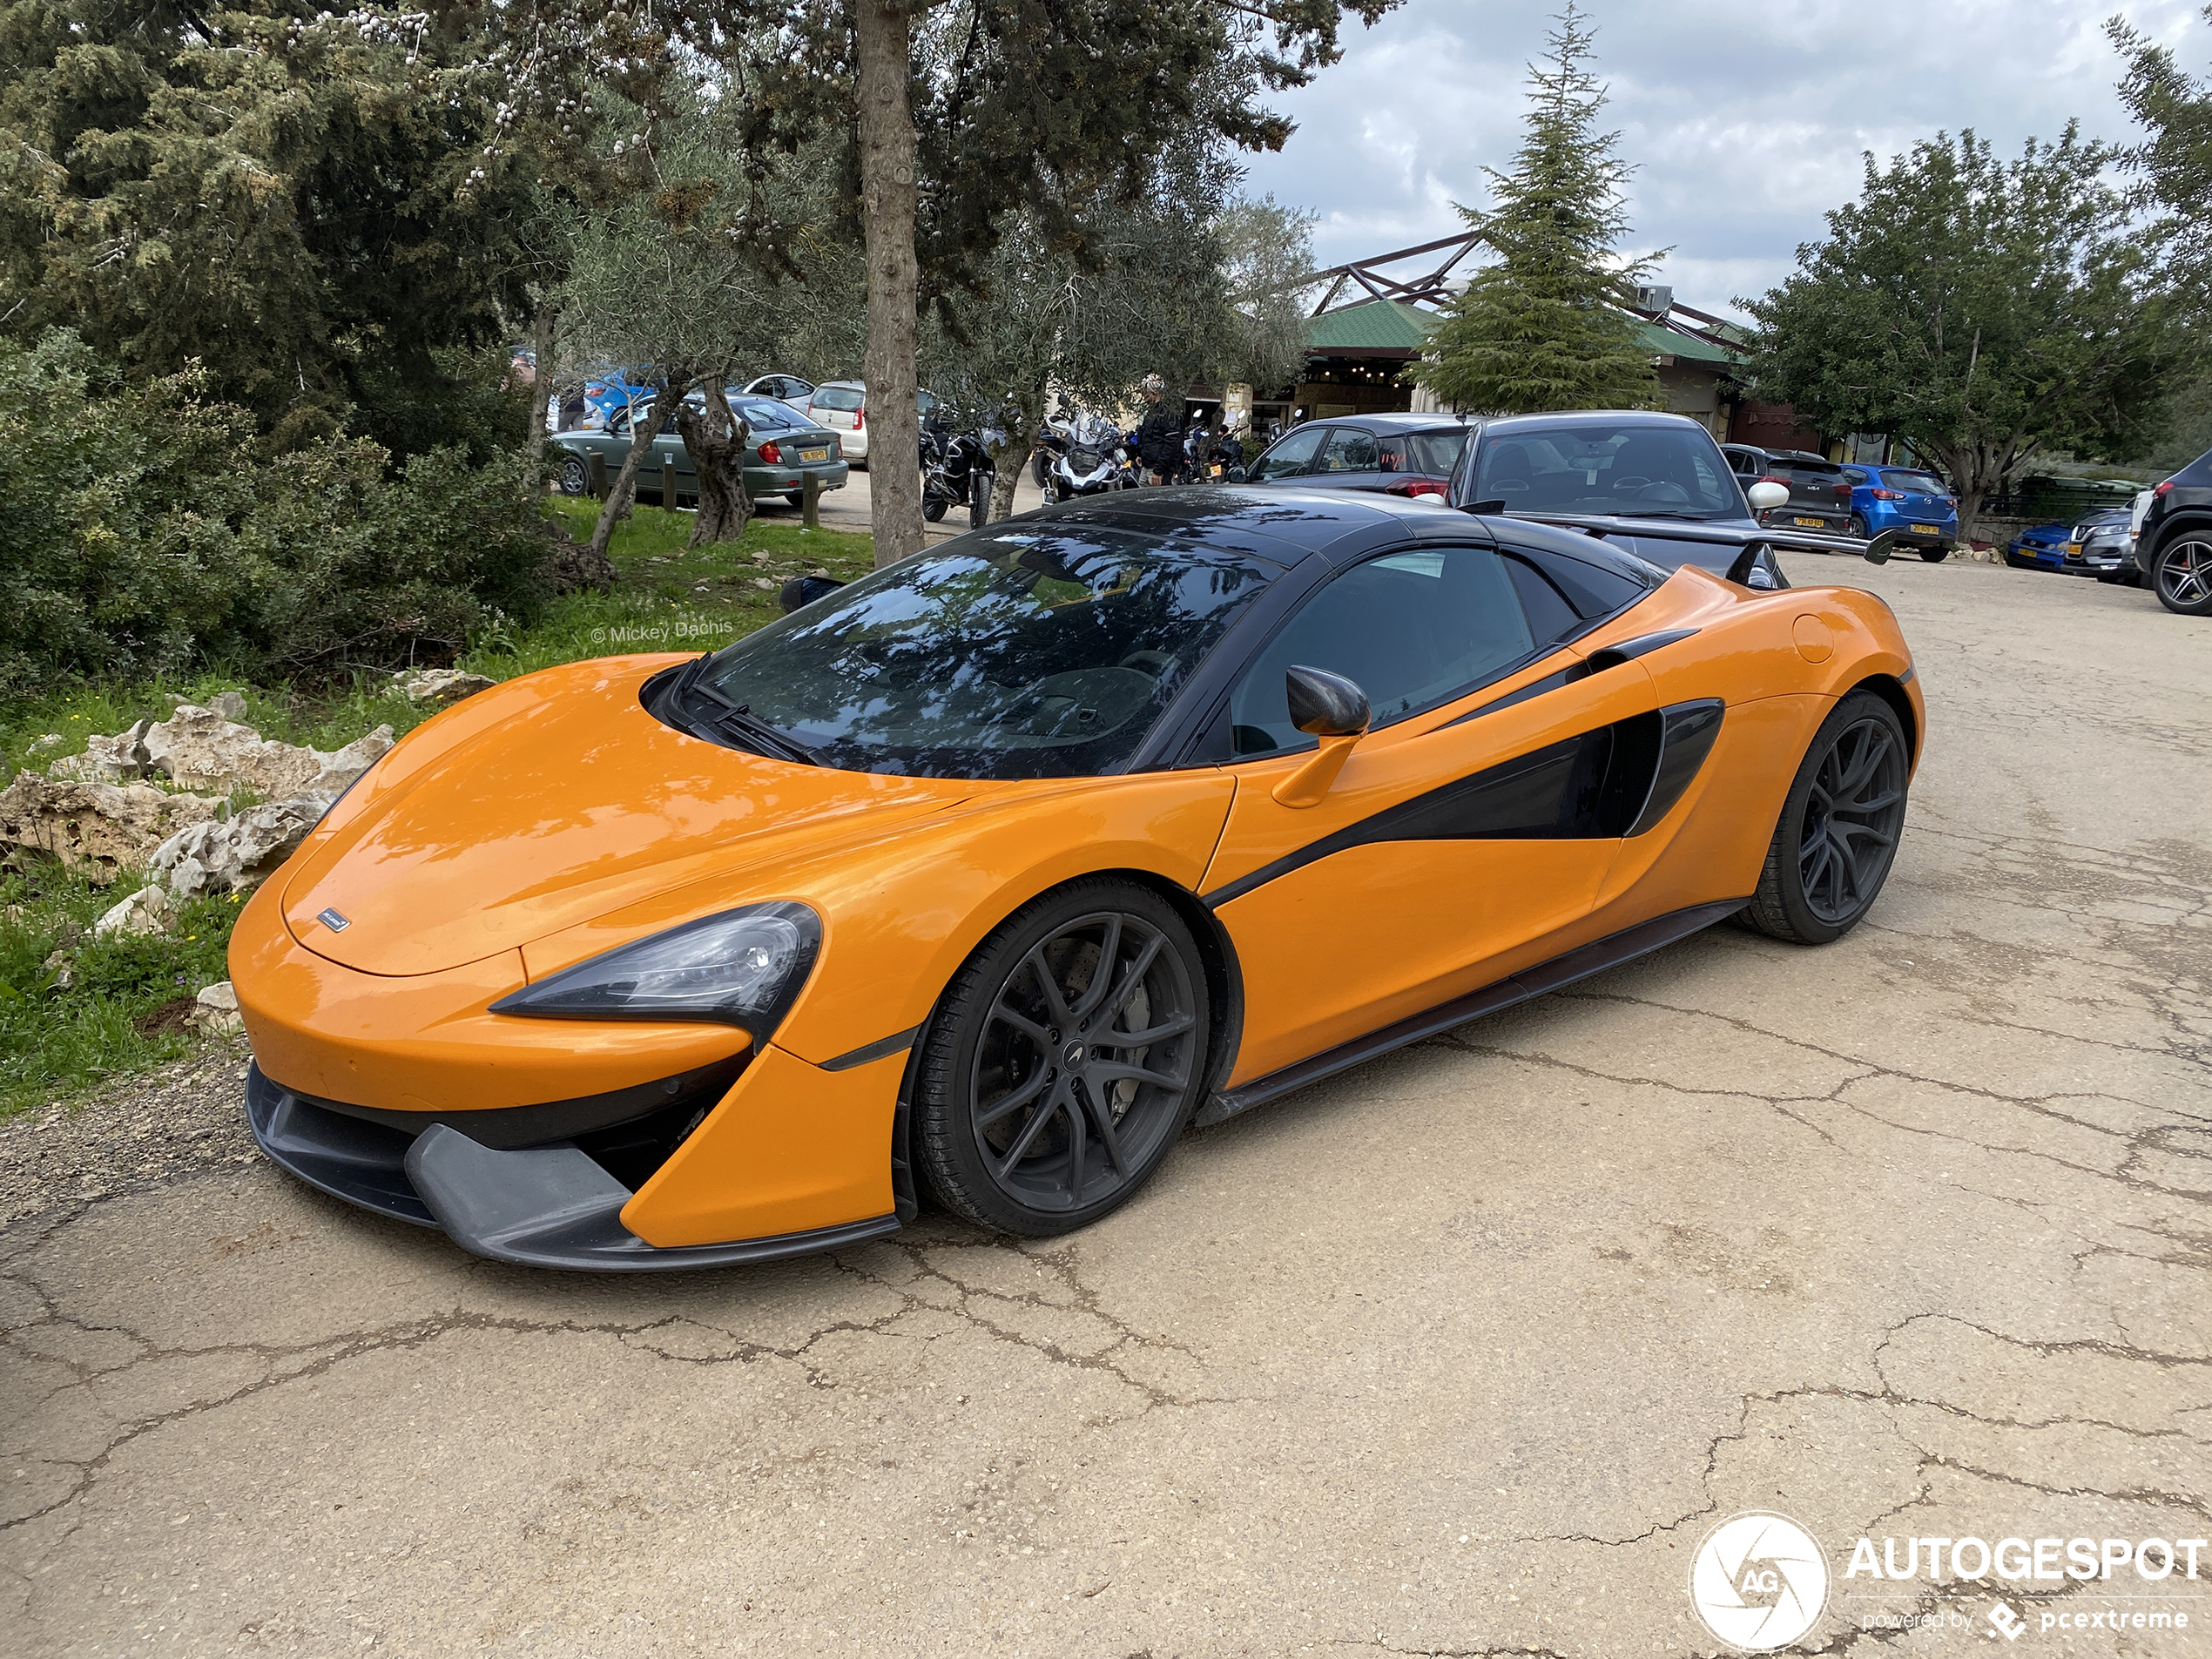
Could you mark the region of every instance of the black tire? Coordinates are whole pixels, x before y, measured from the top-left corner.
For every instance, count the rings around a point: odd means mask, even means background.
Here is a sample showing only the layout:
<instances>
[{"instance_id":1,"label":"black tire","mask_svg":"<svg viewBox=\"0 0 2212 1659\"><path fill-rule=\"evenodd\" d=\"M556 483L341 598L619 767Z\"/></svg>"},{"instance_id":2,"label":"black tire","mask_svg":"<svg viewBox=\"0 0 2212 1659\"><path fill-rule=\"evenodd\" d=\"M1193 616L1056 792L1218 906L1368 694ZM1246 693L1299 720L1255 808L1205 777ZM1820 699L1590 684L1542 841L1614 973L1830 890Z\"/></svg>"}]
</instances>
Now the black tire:
<instances>
[{"instance_id":1,"label":"black tire","mask_svg":"<svg viewBox=\"0 0 2212 1659\"><path fill-rule=\"evenodd\" d=\"M1863 516L1853 514L1849 522L1849 535L1860 539L1871 539L1871 533Z\"/></svg>"},{"instance_id":2,"label":"black tire","mask_svg":"<svg viewBox=\"0 0 2212 1659\"><path fill-rule=\"evenodd\" d=\"M2212 538L2193 529L2180 532L2159 549L2153 561L2151 584L2161 604L2171 612L2191 617L2212 616Z\"/></svg>"},{"instance_id":3,"label":"black tire","mask_svg":"<svg viewBox=\"0 0 2212 1659\"><path fill-rule=\"evenodd\" d=\"M1947 558L1952 550L1947 545L1936 547L1924 547L1919 550L1919 556L1924 562L1934 563L1942 562Z\"/></svg>"},{"instance_id":4,"label":"black tire","mask_svg":"<svg viewBox=\"0 0 2212 1659\"><path fill-rule=\"evenodd\" d=\"M1154 1173L1182 1131L1205 1088L1211 1014L1204 967L1187 925L1163 897L1143 887L1096 876L1078 880L1035 899L999 927L966 962L941 1000L922 1040L913 1098L913 1155L932 1188L948 1208L975 1224L1004 1233L1036 1238L1067 1232L1097 1220L1131 1197ZM1118 966L1114 978L1099 982L1101 958ZM1100 1041L1143 1035L1143 1042Z\"/></svg>"},{"instance_id":5,"label":"black tire","mask_svg":"<svg viewBox=\"0 0 2212 1659\"><path fill-rule=\"evenodd\" d=\"M971 528L981 528L988 522L993 486L992 477L977 469L970 472L969 524Z\"/></svg>"},{"instance_id":6,"label":"black tire","mask_svg":"<svg viewBox=\"0 0 2212 1659\"><path fill-rule=\"evenodd\" d=\"M590 475L587 465L582 457L571 454L563 457L560 464L557 485L563 495L580 497L587 494L590 487Z\"/></svg>"},{"instance_id":7,"label":"black tire","mask_svg":"<svg viewBox=\"0 0 2212 1659\"><path fill-rule=\"evenodd\" d=\"M1858 924L1878 897L1892 867L1905 812L1909 752L1902 723L1887 701L1863 690L1844 697L1820 726L1791 786L1752 900L1738 915L1748 927L1777 939L1809 945L1830 943Z\"/></svg>"},{"instance_id":8,"label":"black tire","mask_svg":"<svg viewBox=\"0 0 2212 1659\"><path fill-rule=\"evenodd\" d=\"M922 508L923 516L927 522L935 523L943 519L948 504L943 497L932 495L925 495Z\"/></svg>"}]
</instances>

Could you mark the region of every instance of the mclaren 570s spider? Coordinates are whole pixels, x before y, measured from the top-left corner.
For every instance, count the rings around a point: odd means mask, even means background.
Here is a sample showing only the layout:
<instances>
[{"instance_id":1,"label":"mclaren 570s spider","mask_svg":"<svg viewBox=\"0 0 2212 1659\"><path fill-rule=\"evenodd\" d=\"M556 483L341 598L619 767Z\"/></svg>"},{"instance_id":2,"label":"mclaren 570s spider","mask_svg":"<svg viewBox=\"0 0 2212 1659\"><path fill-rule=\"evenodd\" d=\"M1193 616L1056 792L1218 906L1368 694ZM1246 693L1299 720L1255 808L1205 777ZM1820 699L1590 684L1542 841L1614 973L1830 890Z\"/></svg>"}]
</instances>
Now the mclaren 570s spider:
<instances>
[{"instance_id":1,"label":"mclaren 570s spider","mask_svg":"<svg viewBox=\"0 0 2212 1659\"><path fill-rule=\"evenodd\" d=\"M1925 719L1911 657L1892 614L1859 589L1776 587L1766 532L1629 539L1384 496L1209 487L1090 497L979 529L833 591L790 591L781 619L711 655L584 661L506 682L430 719L366 772L243 912L230 953L253 1054L246 1110L266 1154L307 1183L499 1260L581 1269L655 1269L762 1260L887 1234L913 1216L923 1190L981 1227L1042 1236L1093 1223L1138 1192L1190 1122L1213 1123L1368 1057L1556 988L1727 919L1805 945L1833 941L1864 916L1892 867Z\"/></svg>"}]
</instances>

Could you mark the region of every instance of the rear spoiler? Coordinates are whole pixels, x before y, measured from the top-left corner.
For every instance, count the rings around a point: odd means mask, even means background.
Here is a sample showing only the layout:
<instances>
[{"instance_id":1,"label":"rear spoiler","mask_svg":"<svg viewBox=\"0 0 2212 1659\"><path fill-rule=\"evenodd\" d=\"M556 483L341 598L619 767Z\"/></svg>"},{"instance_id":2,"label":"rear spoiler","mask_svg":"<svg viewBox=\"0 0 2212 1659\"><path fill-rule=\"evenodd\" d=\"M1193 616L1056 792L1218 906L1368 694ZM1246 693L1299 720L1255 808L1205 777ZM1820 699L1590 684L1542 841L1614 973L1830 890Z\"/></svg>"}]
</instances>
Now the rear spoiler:
<instances>
[{"instance_id":1,"label":"rear spoiler","mask_svg":"<svg viewBox=\"0 0 2212 1659\"><path fill-rule=\"evenodd\" d=\"M1508 516L1581 531L1599 539L1618 533L1640 543L1663 540L1685 542L1710 548L1737 548L1742 555L1730 564L1730 579L1741 581L1737 570L1747 570L1760 550L1856 554L1878 565L1888 563L1898 541L1898 532L1889 529L1869 539L1841 535L1759 527L1743 528L1689 521L1638 519L1631 521L1604 516L1526 513ZM1485 501L1460 510L1506 516L1502 502Z\"/></svg>"}]
</instances>

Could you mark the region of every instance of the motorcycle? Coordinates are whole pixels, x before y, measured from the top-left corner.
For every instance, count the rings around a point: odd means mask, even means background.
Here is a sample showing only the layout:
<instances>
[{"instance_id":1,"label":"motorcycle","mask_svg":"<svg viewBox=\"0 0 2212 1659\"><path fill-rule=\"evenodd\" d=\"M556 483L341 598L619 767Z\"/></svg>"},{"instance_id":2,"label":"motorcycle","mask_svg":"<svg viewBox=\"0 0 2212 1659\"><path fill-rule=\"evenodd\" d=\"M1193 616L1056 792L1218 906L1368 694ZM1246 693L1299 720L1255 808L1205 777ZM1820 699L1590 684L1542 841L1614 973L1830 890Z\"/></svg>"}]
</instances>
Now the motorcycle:
<instances>
[{"instance_id":1,"label":"motorcycle","mask_svg":"<svg viewBox=\"0 0 2212 1659\"><path fill-rule=\"evenodd\" d=\"M1051 455L1044 469L1043 499L1048 505L1075 497L1132 486L1138 477L1135 462L1117 430L1102 419L1085 415L1069 426L1065 448Z\"/></svg>"},{"instance_id":2,"label":"motorcycle","mask_svg":"<svg viewBox=\"0 0 2212 1659\"><path fill-rule=\"evenodd\" d=\"M1232 431L1217 432L1202 428L1193 432L1186 442L1184 482L1211 483L1241 482L1244 452L1243 445Z\"/></svg>"},{"instance_id":3,"label":"motorcycle","mask_svg":"<svg viewBox=\"0 0 2212 1659\"><path fill-rule=\"evenodd\" d=\"M932 523L942 520L952 505L963 501L968 505L970 528L981 528L988 519L995 469L980 437L972 434L953 434L941 425L929 425L921 431L921 455L924 518Z\"/></svg>"}]
</instances>

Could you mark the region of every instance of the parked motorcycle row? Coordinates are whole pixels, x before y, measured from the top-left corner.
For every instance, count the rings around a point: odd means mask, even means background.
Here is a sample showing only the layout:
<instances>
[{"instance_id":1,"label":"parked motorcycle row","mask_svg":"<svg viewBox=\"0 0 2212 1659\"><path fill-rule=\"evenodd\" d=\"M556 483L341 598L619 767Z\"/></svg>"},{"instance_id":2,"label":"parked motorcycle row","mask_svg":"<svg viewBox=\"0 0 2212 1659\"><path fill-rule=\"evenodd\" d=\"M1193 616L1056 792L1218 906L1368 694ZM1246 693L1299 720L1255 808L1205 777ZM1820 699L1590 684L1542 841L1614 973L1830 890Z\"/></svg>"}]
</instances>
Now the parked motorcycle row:
<instances>
[{"instance_id":1,"label":"parked motorcycle row","mask_svg":"<svg viewBox=\"0 0 2212 1659\"><path fill-rule=\"evenodd\" d=\"M1138 455L1134 435L1095 412L1080 410L1049 419L1035 436L1029 465L1047 504L1144 484L1150 476ZM941 521L954 505L966 504L971 527L986 523L995 469L980 432L954 432L947 421L926 421L921 435L924 516L932 523ZM1179 464L1160 475L1163 483L1240 480L1246 450L1235 433L1213 429L1201 423L1183 435Z\"/></svg>"}]
</instances>

